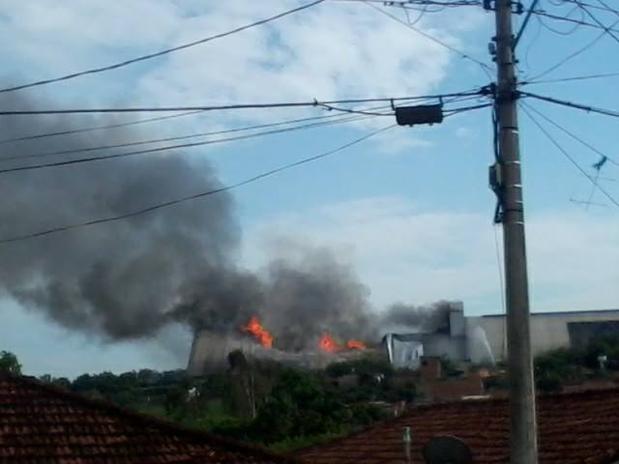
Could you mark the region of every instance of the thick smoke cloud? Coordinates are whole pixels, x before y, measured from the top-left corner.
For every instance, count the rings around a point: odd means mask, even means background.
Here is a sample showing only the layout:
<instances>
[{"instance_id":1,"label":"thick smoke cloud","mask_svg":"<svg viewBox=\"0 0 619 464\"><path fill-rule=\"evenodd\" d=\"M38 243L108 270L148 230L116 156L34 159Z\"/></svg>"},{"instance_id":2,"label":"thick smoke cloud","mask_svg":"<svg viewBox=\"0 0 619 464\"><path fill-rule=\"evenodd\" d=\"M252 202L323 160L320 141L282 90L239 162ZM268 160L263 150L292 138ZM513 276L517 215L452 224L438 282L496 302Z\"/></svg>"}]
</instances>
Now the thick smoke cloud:
<instances>
[{"instance_id":1,"label":"thick smoke cloud","mask_svg":"<svg viewBox=\"0 0 619 464\"><path fill-rule=\"evenodd\" d=\"M332 251L325 249L316 249L306 248L299 257L275 260L268 267L265 279L266 295L264 306L264 318L266 326L281 335L276 340L277 345L285 349L299 350L310 347L315 347L319 336L325 332L344 339L369 337L370 308L368 301L369 289L361 283L353 268L339 261Z\"/></svg>"},{"instance_id":2,"label":"thick smoke cloud","mask_svg":"<svg viewBox=\"0 0 619 464\"><path fill-rule=\"evenodd\" d=\"M230 194L223 193L121 221L62 232L29 240L0 245L0 290L27 308L44 312L50 319L66 327L98 335L107 340L131 339L152 335L169 322L183 322L194 330L207 329L222 333L237 333L252 315L258 315L276 338L276 348L296 351L315 347L320 335L327 332L342 340L353 338L376 340L387 326L439 330L445 320L445 303L426 309L397 303L380 316L371 310L368 300L370 290L362 284L353 269L328 250L297 246L295 252L273 260L262 272L254 273L238 268L237 256L241 235ZM221 187L215 172L205 160L191 164L183 153L171 152L7 174L0 177L0 239L94 219L115 216L187 195ZM153 134L134 126L0 144L0 157L71 150L149 138ZM20 136L113 124L121 121L110 118L63 117L6 117L0 127L0 141ZM17 95L1 99L4 108L28 109L32 103ZM0 167L21 166L42 161L38 157L0 162ZM45 156L44 161L84 156L84 154ZM47 106L38 100L37 106Z\"/></svg>"},{"instance_id":3,"label":"thick smoke cloud","mask_svg":"<svg viewBox=\"0 0 619 464\"><path fill-rule=\"evenodd\" d=\"M382 330L388 330L399 331L403 330L425 332L449 332L449 312L451 308L451 304L446 301L440 301L433 304L424 306L418 306L402 303L395 303L388 307L386 311L382 314L380 321L380 326Z\"/></svg>"},{"instance_id":4,"label":"thick smoke cloud","mask_svg":"<svg viewBox=\"0 0 619 464\"><path fill-rule=\"evenodd\" d=\"M0 245L0 288L27 307L41 309L52 319L66 327L95 332L113 340L150 335L174 316L174 309L189 295L200 291L210 294L210 306L225 309L234 304L222 288L229 284L236 272L231 264L240 239L240 233L229 194L219 194L202 201L189 202L160 211L121 221L73 230L35 239ZM5 238L62 225L121 214L153 204L221 186L209 164L191 165L181 153L170 153L165 155L148 155L55 168L4 174L0 182L0 237ZM148 138L150 134L129 130L115 129L39 139L0 145L0 157L50 152L119 143L129 140ZM71 118L64 116L50 118L33 117L5 118L0 126L0 139L119 122L109 118ZM29 108L31 103L20 97L2 100L5 107ZM2 162L5 167L41 162L41 158ZM44 160L68 159L57 155ZM242 301L239 288L234 295Z\"/></svg>"}]
</instances>

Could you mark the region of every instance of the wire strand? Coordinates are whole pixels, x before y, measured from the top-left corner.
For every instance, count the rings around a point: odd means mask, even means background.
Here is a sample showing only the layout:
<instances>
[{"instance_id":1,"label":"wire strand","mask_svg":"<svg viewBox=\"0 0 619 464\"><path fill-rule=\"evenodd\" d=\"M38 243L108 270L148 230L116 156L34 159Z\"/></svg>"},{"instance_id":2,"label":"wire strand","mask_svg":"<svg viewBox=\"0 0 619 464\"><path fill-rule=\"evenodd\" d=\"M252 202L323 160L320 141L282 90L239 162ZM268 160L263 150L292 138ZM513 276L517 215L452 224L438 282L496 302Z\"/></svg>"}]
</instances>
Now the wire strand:
<instances>
[{"instance_id":1,"label":"wire strand","mask_svg":"<svg viewBox=\"0 0 619 464\"><path fill-rule=\"evenodd\" d=\"M67 150L60 150L51 152L33 153L22 155L15 155L1 156L0 161L8 161L62 155L82 153L107 149L113 149L167 142L219 135L249 131L312 121L319 121L339 119L344 119L344 115L336 115L316 116L248 126L212 131L200 132L189 134L152 139L139 140L121 143L95 146L83 147ZM383 106L375 109L383 109L388 107Z\"/></svg>"},{"instance_id":2,"label":"wire strand","mask_svg":"<svg viewBox=\"0 0 619 464\"><path fill-rule=\"evenodd\" d=\"M455 96L469 96L482 94L482 90L478 89L472 91L430 95L416 96L394 97L363 98L320 101L315 99L311 101L293 102L248 103L205 106L181 106L165 107L97 108L53 109L29 110L6 110L0 111L0 115L10 116L65 114L113 113L175 112L195 111L200 112L257 109L314 107L327 105L342 104L383 103L420 100L436 98L437 99Z\"/></svg>"},{"instance_id":3,"label":"wire strand","mask_svg":"<svg viewBox=\"0 0 619 464\"><path fill-rule=\"evenodd\" d=\"M553 120L549 117L530 105L528 105L528 110L535 112L539 116L552 125L582 145L598 155L603 157L613 164L619 166L619 162L614 159L573 133Z\"/></svg>"},{"instance_id":4,"label":"wire strand","mask_svg":"<svg viewBox=\"0 0 619 464\"><path fill-rule=\"evenodd\" d=\"M613 117L619 117L619 111L601 108L562 100L529 92L520 91L519 94L522 95L566 107L582 110L587 112L600 114Z\"/></svg>"},{"instance_id":5,"label":"wire strand","mask_svg":"<svg viewBox=\"0 0 619 464\"><path fill-rule=\"evenodd\" d=\"M160 121L164 120L173 119L195 114L201 113L201 111L190 111L188 112L171 115L142 119L120 123L95 126L59 131L35 134L11 138L0 140L0 144L5 144L17 142L33 140L50 137L90 132L99 130L112 129Z\"/></svg>"},{"instance_id":6,"label":"wire strand","mask_svg":"<svg viewBox=\"0 0 619 464\"><path fill-rule=\"evenodd\" d=\"M543 71L530 78L531 81L536 80L549 74L563 66L570 61L588 50L597 44L607 33L606 31L603 31L598 35L591 41L576 50ZM611 25L611 28L619 24L619 19Z\"/></svg>"},{"instance_id":7,"label":"wire strand","mask_svg":"<svg viewBox=\"0 0 619 464\"><path fill-rule=\"evenodd\" d=\"M232 184L163 202L153 204L144 208L128 212L123 214L88 220L83 222L70 224L21 235L10 237L0 239L0 244L6 244L35 238L75 229L128 219L182 203L233 190L290 169L322 159L336 154L346 149L363 142L397 126L392 124L372 132L349 142L334 149L311 156L270 170Z\"/></svg>"},{"instance_id":8,"label":"wire strand","mask_svg":"<svg viewBox=\"0 0 619 464\"><path fill-rule=\"evenodd\" d=\"M364 118L368 116L357 116L346 119L342 119L338 121L318 122L300 126L277 129L270 130L256 133L216 139L210 139L205 141L191 142L147 149L96 156L51 162L0 169L0 175L5 174L35 170L62 167L100 161L124 158L181 149L191 148L215 144L251 139L267 135L277 134L315 127L321 127L330 124L355 121Z\"/></svg>"},{"instance_id":9,"label":"wire strand","mask_svg":"<svg viewBox=\"0 0 619 464\"><path fill-rule=\"evenodd\" d=\"M586 178L594 185L596 185L595 181L569 153L559 143L541 124L532 114L528 109L528 105L522 101L521 106L525 113L529 118L548 139L571 164ZM601 185L597 184L597 188L617 207L619 207L619 202L605 189Z\"/></svg>"},{"instance_id":10,"label":"wire strand","mask_svg":"<svg viewBox=\"0 0 619 464\"><path fill-rule=\"evenodd\" d=\"M57 77L0 89L0 93L10 92L34 87L77 78L86 75L94 74L121 68L135 63L148 60L209 42L218 39L232 35L254 27L260 26L298 12L316 6L326 0L316 0L312 2L248 24L233 29L228 31L177 46L127 60L110 65L88 69L86 70Z\"/></svg>"},{"instance_id":11,"label":"wire strand","mask_svg":"<svg viewBox=\"0 0 619 464\"><path fill-rule=\"evenodd\" d=\"M482 61L477 59L466 53L452 46L446 42L431 35L413 25L410 24L394 15L371 3L369 3L365 0L362 0L365 5L374 9L384 15L421 35L427 39L434 42L466 59L471 61L480 66L487 76L492 79L492 75L491 74L492 68Z\"/></svg>"}]
</instances>

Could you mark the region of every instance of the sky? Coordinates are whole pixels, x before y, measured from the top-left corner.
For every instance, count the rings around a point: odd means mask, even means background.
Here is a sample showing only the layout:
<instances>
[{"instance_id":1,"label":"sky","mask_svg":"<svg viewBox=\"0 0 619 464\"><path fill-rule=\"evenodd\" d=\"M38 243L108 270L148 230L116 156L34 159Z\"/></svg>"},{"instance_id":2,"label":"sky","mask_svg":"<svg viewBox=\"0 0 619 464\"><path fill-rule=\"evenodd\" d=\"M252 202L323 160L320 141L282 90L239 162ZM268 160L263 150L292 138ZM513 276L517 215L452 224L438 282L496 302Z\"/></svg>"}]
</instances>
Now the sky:
<instances>
[{"instance_id":1,"label":"sky","mask_svg":"<svg viewBox=\"0 0 619 464\"><path fill-rule=\"evenodd\" d=\"M500 231L492 222L495 200L487 186L488 166L493 162L490 111L485 109L449 117L441 125L393 129L347 151L240 188L233 193L243 238L238 260L247 268L258 269L284 240L329 247L345 258L371 290L371 303L377 311L396 301L423 304L443 299L463 300L467 316L502 312L500 272ZM458 50L493 67L487 48L494 27L494 17L475 5L425 13L420 19L417 12L376 5L442 42L433 41L361 2L328 0L319 5L271 23L195 47L108 72L23 90L46 108L177 105L181 106L407 96L464 91L485 86L491 81L478 64L453 51ZM228 30L302 4L294 0L224 1L131 0L124 2L31 0L27 2L0 1L0 53L4 59L0 77L6 85L42 79L123 60ZM592 183L520 112L531 305L533 311L617 308L618 296L619 220L615 206L597 190L593 200L603 205L586 208L570 200L587 200ZM0 349L17 353L26 373L76 376L83 372L122 371L143 368L184 368L191 341L188 331L173 325L149 339L117 343L59 326L36 309L13 302L0 288ZM187 157L210 160L225 185L291 161L327 151L393 122L388 116L364 121L190 150ZM540 74L598 37L600 30L534 16L518 46L520 80L555 79L619 71L612 58L619 52L619 44L608 34L542 78ZM144 134L170 135L320 115L324 109L246 110L180 118L142 126ZM613 158L617 120L529 99L527 103ZM616 77L598 79L531 84L525 90L548 96L617 109ZM588 174L599 156L548 125L560 144ZM604 167L602 184L609 194L619 198L617 166L609 163ZM587 20L569 7L542 0L539 7L557 15ZM591 10L608 25L619 17L599 10Z\"/></svg>"}]
</instances>

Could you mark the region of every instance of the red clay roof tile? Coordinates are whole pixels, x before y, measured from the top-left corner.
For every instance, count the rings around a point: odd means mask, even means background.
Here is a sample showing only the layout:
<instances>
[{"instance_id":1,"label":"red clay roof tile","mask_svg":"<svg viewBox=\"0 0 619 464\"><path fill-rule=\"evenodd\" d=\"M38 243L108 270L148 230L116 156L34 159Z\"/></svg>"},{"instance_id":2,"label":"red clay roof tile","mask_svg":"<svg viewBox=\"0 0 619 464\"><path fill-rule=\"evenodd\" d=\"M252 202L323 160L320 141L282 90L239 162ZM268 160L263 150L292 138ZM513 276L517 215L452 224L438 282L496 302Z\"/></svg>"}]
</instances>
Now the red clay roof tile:
<instances>
[{"instance_id":1,"label":"red clay roof tile","mask_svg":"<svg viewBox=\"0 0 619 464\"><path fill-rule=\"evenodd\" d=\"M154 418L125 410L104 402L87 399L28 378L16 377L0 374L0 462L20 464L38 463L87 464L146 463L160 464L181 463L246 463L259 464L292 462L292 460L271 454L263 450L188 429Z\"/></svg>"},{"instance_id":2,"label":"red clay roof tile","mask_svg":"<svg viewBox=\"0 0 619 464\"><path fill-rule=\"evenodd\" d=\"M453 435L465 441L473 452L476 464L506 463L508 459L508 446L509 430L507 401L502 399L466 401L425 406L413 408L402 416L382 423L350 436L339 439L333 442L301 450L295 455L314 464L374 464L400 464L405 462L405 453L402 438L404 427L410 426L412 435L412 462L424 462L421 453L423 446L433 437L440 435ZM610 464L619 461L619 389L539 397L538 402L538 415L540 442L540 464Z\"/></svg>"}]
</instances>

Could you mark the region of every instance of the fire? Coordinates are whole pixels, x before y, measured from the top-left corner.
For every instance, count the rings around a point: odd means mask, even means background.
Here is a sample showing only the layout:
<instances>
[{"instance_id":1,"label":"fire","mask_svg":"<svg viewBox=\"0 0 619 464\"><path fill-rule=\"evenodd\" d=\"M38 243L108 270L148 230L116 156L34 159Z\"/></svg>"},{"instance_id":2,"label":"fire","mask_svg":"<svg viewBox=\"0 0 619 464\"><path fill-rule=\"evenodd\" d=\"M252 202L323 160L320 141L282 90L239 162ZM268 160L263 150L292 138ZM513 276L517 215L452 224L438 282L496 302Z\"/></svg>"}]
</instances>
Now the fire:
<instances>
[{"instance_id":1,"label":"fire","mask_svg":"<svg viewBox=\"0 0 619 464\"><path fill-rule=\"evenodd\" d=\"M262 326L257 316L252 316L246 326L241 327L241 330L250 334L264 347L268 348L272 348L274 338L270 332Z\"/></svg>"},{"instance_id":2,"label":"fire","mask_svg":"<svg viewBox=\"0 0 619 464\"><path fill-rule=\"evenodd\" d=\"M348 341L346 345L348 349L353 350L364 350L367 348L366 344L359 340L352 339Z\"/></svg>"},{"instance_id":3,"label":"fire","mask_svg":"<svg viewBox=\"0 0 619 464\"><path fill-rule=\"evenodd\" d=\"M367 348L366 344L359 340L352 339L347 341L345 345L339 343L328 333L324 333L319 341L319 348L323 351L333 353L345 350L364 350Z\"/></svg>"},{"instance_id":4,"label":"fire","mask_svg":"<svg viewBox=\"0 0 619 464\"><path fill-rule=\"evenodd\" d=\"M330 334L324 333L320 339L319 344L320 349L326 352L330 352L332 353L340 350L341 346L332 338Z\"/></svg>"}]
</instances>

